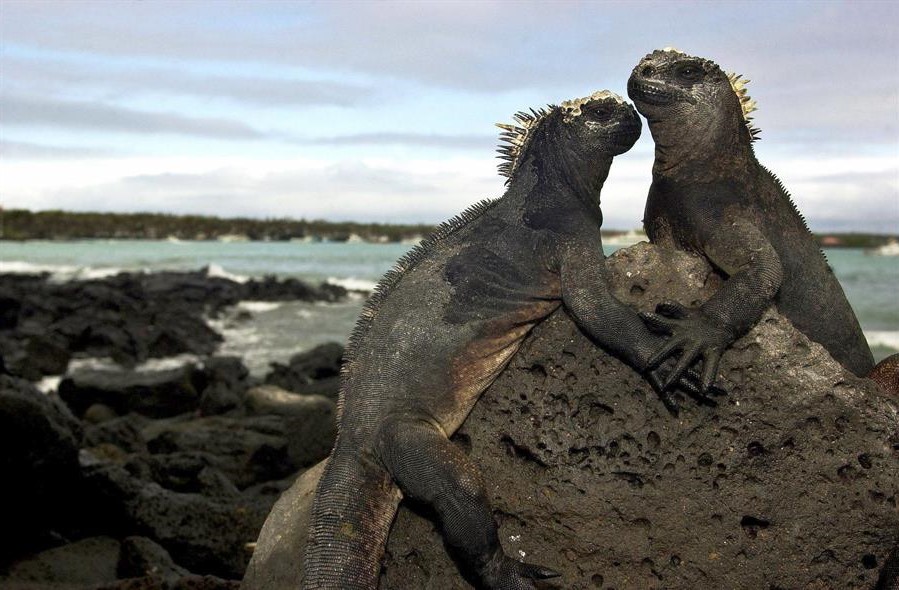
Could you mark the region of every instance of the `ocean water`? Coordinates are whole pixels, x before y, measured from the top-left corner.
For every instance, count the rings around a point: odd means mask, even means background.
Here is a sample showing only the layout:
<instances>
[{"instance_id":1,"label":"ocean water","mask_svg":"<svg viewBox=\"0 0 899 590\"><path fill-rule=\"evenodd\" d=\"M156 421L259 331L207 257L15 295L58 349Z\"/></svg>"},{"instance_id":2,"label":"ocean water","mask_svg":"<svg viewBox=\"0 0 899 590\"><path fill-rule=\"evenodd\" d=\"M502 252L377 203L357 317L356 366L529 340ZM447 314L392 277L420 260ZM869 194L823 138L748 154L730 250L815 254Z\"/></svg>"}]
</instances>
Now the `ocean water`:
<instances>
[{"instance_id":1,"label":"ocean water","mask_svg":"<svg viewBox=\"0 0 899 590\"><path fill-rule=\"evenodd\" d=\"M365 294L410 246L406 244L268 242L210 242L94 240L69 242L42 241L0 242L0 272L50 272L55 280L102 277L125 271L194 270L208 266L211 273L239 280L266 275L301 278L312 282L329 281L359 292L347 301L336 304L245 302L209 322L226 336L220 353L242 355L254 374L264 374L272 361L283 362L296 352L326 341L345 341L364 302ZM859 249L830 249L825 252L857 315L877 360L899 351L899 257L871 255ZM606 254L613 252L618 246L606 246Z\"/></svg>"}]
</instances>

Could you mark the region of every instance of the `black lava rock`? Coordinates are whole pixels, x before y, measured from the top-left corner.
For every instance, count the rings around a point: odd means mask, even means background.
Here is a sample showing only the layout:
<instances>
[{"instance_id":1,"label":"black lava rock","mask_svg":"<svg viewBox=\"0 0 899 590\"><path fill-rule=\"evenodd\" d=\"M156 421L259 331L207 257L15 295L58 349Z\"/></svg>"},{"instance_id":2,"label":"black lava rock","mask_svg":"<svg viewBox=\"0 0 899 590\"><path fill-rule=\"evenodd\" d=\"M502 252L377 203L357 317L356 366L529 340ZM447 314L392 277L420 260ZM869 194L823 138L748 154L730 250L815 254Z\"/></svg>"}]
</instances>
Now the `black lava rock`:
<instances>
[{"instance_id":1,"label":"black lava rock","mask_svg":"<svg viewBox=\"0 0 899 590\"><path fill-rule=\"evenodd\" d=\"M20 554L45 541L47 535L71 522L73 516L69 511L73 503L77 504L81 478L78 456L82 433L81 427L66 407L58 400L42 393L27 381L7 376L0 376L0 454L0 473L4 482L4 499L0 507L0 563Z\"/></svg>"},{"instance_id":2,"label":"black lava rock","mask_svg":"<svg viewBox=\"0 0 899 590\"><path fill-rule=\"evenodd\" d=\"M283 389L298 393L323 393L319 390L312 391L316 384L324 382L328 384L328 390L332 389L336 392L341 363L345 348L339 343L326 343L304 352L293 355L286 366L280 363L272 363L272 370L265 378L265 384L275 385Z\"/></svg>"},{"instance_id":3,"label":"black lava rock","mask_svg":"<svg viewBox=\"0 0 899 590\"><path fill-rule=\"evenodd\" d=\"M156 371L81 370L62 380L59 387L59 395L72 409L75 414L81 416L92 404L101 403L110 407L119 414L133 412L152 417L168 417L198 409L200 398L196 383L197 371L192 364L180 368Z\"/></svg>"}]
</instances>

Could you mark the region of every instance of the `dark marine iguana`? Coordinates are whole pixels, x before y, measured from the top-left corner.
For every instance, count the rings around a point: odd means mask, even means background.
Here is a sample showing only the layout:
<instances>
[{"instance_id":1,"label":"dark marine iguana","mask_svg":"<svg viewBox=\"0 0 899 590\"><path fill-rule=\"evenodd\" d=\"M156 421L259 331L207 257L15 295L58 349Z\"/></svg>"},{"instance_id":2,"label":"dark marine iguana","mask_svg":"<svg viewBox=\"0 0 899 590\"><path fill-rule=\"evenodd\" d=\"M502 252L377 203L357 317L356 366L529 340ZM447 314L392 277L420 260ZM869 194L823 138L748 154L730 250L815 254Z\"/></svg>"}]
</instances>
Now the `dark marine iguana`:
<instances>
[{"instance_id":1,"label":"dark marine iguana","mask_svg":"<svg viewBox=\"0 0 899 590\"><path fill-rule=\"evenodd\" d=\"M702 386L707 387L714 381L722 351L752 327L772 302L810 339L823 345L838 362L857 375L866 377L874 365L872 354L854 313L830 267L782 183L756 160L752 146L759 133L748 116L755 108L741 76L725 74L716 63L672 49L658 50L641 59L628 80L628 93L641 114L646 118L656 146L653 179L645 209L644 225L651 242L698 253L728 277L723 287L707 302L694 311L674 302L661 303L656 314L643 314L650 327L673 336L649 364L655 365L680 352L675 368L668 375L669 382L694 363L702 359Z\"/></svg>"},{"instance_id":2,"label":"dark marine iguana","mask_svg":"<svg viewBox=\"0 0 899 590\"><path fill-rule=\"evenodd\" d=\"M433 506L448 544L484 588L508 590L534 588L533 580L557 576L553 571L508 557L501 547L497 529L478 469L449 438L465 419L479 397L504 368L534 326L562 305L594 341L640 371L664 340L648 330L637 314L612 297L604 275L599 196L614 156L629 150L640 134L641 121L631 105L606 91L529 113L518 112L515 125L505 125L502 172L508 179L506 193L496 201L479 203L439 228L436 233L400 260L396 268L385 276L366 306L349 342L343 368L339 410L339 435L316 492L304 564L304 589L375 589L388 532L403 494ZM697 391L699 375L693 373L678 383L685 389Z\"/></svg>"}]
</instances>

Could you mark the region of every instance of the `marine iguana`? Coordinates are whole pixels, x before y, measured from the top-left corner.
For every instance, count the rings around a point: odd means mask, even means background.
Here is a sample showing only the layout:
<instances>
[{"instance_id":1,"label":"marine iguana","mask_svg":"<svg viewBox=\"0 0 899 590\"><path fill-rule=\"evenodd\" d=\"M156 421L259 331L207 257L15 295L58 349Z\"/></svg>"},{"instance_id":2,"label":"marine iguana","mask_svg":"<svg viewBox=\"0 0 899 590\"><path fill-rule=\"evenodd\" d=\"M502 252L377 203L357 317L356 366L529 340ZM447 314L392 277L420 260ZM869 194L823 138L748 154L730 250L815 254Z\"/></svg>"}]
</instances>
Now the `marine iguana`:
<instances>
[{"instance_id":1,"label":"marine iguana","mask_svg":"<svg viewBox=\"0 0 899 590\"><path fill-rule=\"evenodd\" d=\"M304 588L375 589L386 539L402 494L433 506L451 549L486 589L533 589L533 580L558 575L545 567L523 563L505 555L478 469L449 438L458 429L482 393L502 371L533 326L563 305L580 327L599 344L641 372L664 339L650 332L637 314L612 297L604 275L599 196L614 156L629 150L639 136L641 125L637 111L617 96L606 91L527 113L519 111L514 125L504 125L501 173L508 177L503 197L478 204L443 225L385 276L366 305L346 349L339 403L339 434L316 493L304 563ZM678 383L687 390L697 391L699 375L694 373Z\"/></svg>"},{"instance_id":2,"label":"marine iguana","mask_svg":"<svg viewBox=\"0 0 899 590\"><path fill-rule=\"evenodd\" d=\"M700 253L729 278L716 295L698 309L689 309L675 302L660 303L655 314L642 314L653 330L673 336L649 364L653 366L681 352L668 378L669 383L701 358L703 388L714 382L721 354L734 340L749 331L772 301L804 335L824 346L836 360L856 375L867 376L875 362L855 315L830 267L782 183L757 161L751 144L760 136L749 115L755 108L741 76L724 73L716 63L669 48L648 53L635 67L628 81L628 94L647 121L655 143L653 179L645 209L644 227L651 242Z\"/></svg>"}]
</instances>

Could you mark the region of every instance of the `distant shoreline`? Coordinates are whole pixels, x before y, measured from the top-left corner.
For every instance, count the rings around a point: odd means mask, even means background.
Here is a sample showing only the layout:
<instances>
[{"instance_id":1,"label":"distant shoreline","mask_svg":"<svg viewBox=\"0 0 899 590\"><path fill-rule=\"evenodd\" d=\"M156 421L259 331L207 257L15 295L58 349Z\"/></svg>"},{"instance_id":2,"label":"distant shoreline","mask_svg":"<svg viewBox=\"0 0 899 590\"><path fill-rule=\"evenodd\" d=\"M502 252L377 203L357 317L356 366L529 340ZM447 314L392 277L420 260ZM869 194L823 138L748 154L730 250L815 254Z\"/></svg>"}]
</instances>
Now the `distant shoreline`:
<instances>
[{"instance_id":1,"label":"distant shoreline","mask_svg":"<svg viewBox=\"0 0 899 590\"><path fill-rule=\"evenodd\" d=\"M159 214L155 213L118 213L72 212L56 210L34 212L22 209L0 210L0 241L25 241L32 240L71 241L105 239L129 240L213 241L226 242L257 241L400 243L415 244L433 231L437 225L425 224L389 224L279 218L275 219L223 218L212 216ZM820 247L876 248L899 240L899 235L852 232L815 234ZM603 239L609 244L628 245L647 238L641 230L623 230L609 229L602 231Z\"/></svg>"}]
</instances>

